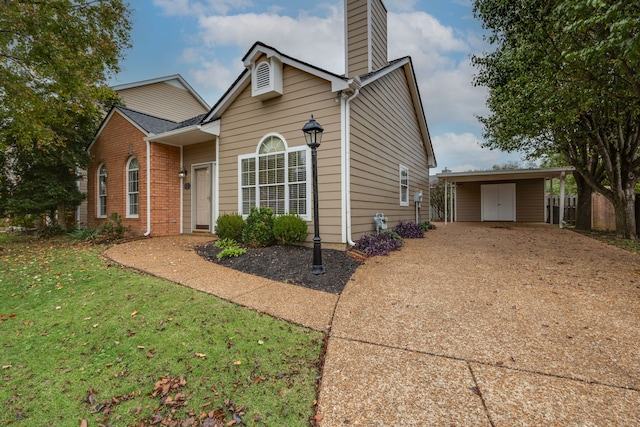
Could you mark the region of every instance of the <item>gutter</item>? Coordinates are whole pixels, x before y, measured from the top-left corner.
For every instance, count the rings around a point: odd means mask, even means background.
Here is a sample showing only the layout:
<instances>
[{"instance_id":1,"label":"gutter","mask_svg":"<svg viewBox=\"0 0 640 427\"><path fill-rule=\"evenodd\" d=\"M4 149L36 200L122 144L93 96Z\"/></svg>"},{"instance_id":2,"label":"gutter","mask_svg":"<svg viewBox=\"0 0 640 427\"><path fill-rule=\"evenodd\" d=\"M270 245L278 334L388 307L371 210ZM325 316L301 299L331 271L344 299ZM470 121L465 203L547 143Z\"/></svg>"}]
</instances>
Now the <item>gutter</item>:
<instances>
[{"instance_id":1,"label":"gutter","mask_svg":"<svg viewBox=\"0 0 640 427\"><path fill-rule=\"evenodd\" d=\"M345 232L346 242L351 246L355 246L355 243L352 239L351 197L350 182L350 105L351 101L359 95L361 86L360 78L357 75L349 86L354 90L352 95L347 98L343 98L344 106L343 110L344 114L343 139L343 171L342 169L344 187L343 192L344 196L343 201L343 205L345 217L346 228Z\"/></svg>"},{"instance_id":2,"label":"gutter","mask_svg":"<svg viewBox=\"0 0 640 427\"><path fill-rule=\"evenodd\" d=\"M150 163L150 140L146 139L146 175L146 197L147 201L146 205L147 217L147 230L144 234L145 237L148 237L151 233L151 190L150 186L151 182L150 171L151 170Z\"/></svg>"}]
</instances>

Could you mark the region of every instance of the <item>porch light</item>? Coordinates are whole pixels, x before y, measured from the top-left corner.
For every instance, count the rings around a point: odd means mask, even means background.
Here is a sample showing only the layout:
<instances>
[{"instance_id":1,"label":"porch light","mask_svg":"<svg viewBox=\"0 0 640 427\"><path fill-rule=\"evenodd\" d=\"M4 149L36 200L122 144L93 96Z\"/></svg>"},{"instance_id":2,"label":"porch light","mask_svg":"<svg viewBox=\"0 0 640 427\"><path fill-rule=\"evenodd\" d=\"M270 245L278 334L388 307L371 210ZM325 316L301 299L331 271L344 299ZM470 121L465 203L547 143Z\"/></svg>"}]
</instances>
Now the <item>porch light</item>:
<instances>
[{"instance_id":1,"label":"porch light","mask_svg":"<svg viewBox=\"0 0 640 427\"><path fill-rule=\"evenodd\" d=\"M319 147L321 143L322 135L324 129L320 124L316 122L311 114L311 120L305 124L302 130L304 132L307 145L313 150Z\"/></svg>"},{"instance_id":2,"label":"porch light","mask_svg":"<svg viewBox=\"0 0 640 427\"><path fill-rule=\"evenodd\" d=\"M305 136L306 142L312 151L312 170L313 180L314 228L312 273L316 275L325 273L324 267L322 263L321 248L321 240L319 234L319 218L318 195L317 160L317 149L320 145L323 131L323 127L315 121L312 114L310 121L304 125L302 130Z\"/></svg>"},{"instance_id":3,"label":"porch light","mask_svg":"<svg viewBox=\"0 0 640 427\"><path fill-rule=\"evenodd\" d=\"M187 174L187 170L182 166L178 174L179 178L182 179L186 178Z\"/></svg>"}]
</instances>

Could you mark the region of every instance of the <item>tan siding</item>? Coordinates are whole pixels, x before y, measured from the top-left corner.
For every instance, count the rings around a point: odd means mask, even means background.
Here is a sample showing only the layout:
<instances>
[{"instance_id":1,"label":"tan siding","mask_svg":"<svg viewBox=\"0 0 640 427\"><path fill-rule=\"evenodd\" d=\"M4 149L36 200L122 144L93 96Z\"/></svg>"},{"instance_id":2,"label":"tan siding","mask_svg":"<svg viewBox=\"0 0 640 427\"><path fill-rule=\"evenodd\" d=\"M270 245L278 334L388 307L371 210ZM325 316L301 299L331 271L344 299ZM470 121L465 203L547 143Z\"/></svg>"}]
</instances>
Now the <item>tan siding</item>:
<instances>
[{"instance_id":1,"label":"tan siding","mask_svg":"<svg viewBox=\"0 0 640 427\"><path fill-rule=\"evenodd\" d=\"M476 182L466 182L461 184L461 186L456 189L456 206L457 210L456 220L463 222L472 222L481 221L481 192L480 183Z\"/></svg>"},{"instance_id":2,"label":"tan siding","mask_svg":"<svg viewBox=\"0 0 640 427\"><path fill-rule=\"evenodd\" d=\"M170 84L163 82L125 89L118 92L119 96L123 99L126 107L143 113L178 122L206 113L207 111L192 95L188 90L179 88Z\"/></svg>"},{"instance_id":3,"label":"tan siding","mask_svg":"<svg viewBox=\"0 0 640 427\"><path fill-rule=\"evenodd\" d=\"M544 222L544 179L529 179L527 180L520 180L516 181L516 222Z\"/></svg>"},{"instance_id":4,"label":"tan siding","mask_svg":"<svg viewBox=\"0 0 640 427\"><path fill-rule=\"evenodd\" d=\"M399 69L362 89L360 97L354 99L351 120L351 156L352 226L353 238L356 239L363 234L374 230L373 217L376 212L383 212L389 219L390 226L396 225L400 220L415 221L415 206L413 202L413 192L423 190L423 196L428 196L429 174L426 155L406 78L403 69ZM399 181L399 164L409 167L409 206L400 206ZM427 221L429 212L425 200L419 221Z\"/></svg>"},{"instance_id":5,"label":"tan siding","mask_svg":"<svg viewBox=\"0 0 640 427\"><path fill-rule=\"evenodd\" d=\"M183 147L183 164L188 173L187 177L183 180L183 184L191 184L192 177L191 172L192 164L211 163L216 161L215 140ZM191 188L187 190L183 190L182 209L183 207L183 232L187 233L192 231L191 215L192 213L192 193Z\"/></svg>"},{"instance_id":6,"label":"tan siding","mask_svg":"<svg viewBox=\"0 0 640 427\"><path fill-rule=\"evenodd\" d=\"M388 65L387 44L387 17L385 8L380 0L372 0L372 20L371 39L372 71L374 71Z\"/></svg>"},{"instance_id":7,"label":"tan siding","mask_svg":"<svg viewBox=\"0 0 640 427\"><path fill-rule=\"evenodd\" d=\"M255 153L259 142L267 133L274 132L283 136L289 147L304 145L305 141L301 130L312 114L325 129L321 146L318 150L318 172L321 234L324 243L339 243L342 239L341 227L340 146L340 108L331 90L330 83L285 65L283 72L283 96L263 102L251 96L251 87L246 88L223 114L221 120L220 157L218 162L219 172L219 212L238 212L238 156Z\"/></svg>"},{"instance_id":8,"label":"tan siding","mask_svg":"<svg viewBox=\"0 0 640 427\"><path fill-rule=\"evenodd\" d=\"M346 42L347 54L347 75L352 76L364 74L368 72L368 59L369 55L368 46L368 25L367 6L368 0L347 0L346 11L347 38Z\"/></svg>"}]
</instances>

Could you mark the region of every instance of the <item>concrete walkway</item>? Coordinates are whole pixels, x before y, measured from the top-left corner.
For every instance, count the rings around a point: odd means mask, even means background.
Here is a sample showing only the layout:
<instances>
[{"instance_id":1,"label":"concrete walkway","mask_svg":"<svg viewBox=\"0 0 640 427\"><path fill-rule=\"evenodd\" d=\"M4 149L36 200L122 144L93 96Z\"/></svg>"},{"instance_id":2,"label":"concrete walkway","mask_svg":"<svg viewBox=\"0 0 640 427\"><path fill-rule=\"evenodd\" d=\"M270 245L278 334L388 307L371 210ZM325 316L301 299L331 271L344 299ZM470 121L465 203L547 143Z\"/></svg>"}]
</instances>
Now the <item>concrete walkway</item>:
<instances>
[{"instance_id":1,"label":"concrete walkway","mask_svg":"<svg viewBox=\"0 0 640 427\"><path fill-rule=\"evenodd\" d=\"M370 258L356 273L340 297L238 273L202 260L191 248L204 239L190 236L142 240L112 247L106 254L117 262L187 285L272 315L330 333L318 405L322 426L363 425L412 425L501 426L530 425L629 426L640 425L640 257L571 232L544 225L522 226L511 224L468 224L454 223L428 233L425 239L409 240L402 250L387 257Z\"/></svg>"}]
</instances>

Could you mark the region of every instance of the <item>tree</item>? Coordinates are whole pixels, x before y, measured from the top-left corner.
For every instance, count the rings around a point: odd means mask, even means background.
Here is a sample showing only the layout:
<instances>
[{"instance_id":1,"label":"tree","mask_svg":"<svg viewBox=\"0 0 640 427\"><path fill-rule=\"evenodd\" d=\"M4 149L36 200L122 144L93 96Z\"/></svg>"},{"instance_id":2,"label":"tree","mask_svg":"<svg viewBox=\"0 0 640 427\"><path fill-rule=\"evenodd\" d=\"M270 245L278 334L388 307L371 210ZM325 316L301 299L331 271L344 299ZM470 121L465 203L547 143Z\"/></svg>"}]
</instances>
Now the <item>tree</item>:
<instances>
[{"instance_id":1,"label":"tree","mask_svg":"<svg viewBox=\"0 0 640 427\"><path fill-rule=\"evenodd\" d=\"M640 177L640 75L640 35L637 30L640 23L640 3L623 1L530 0L524 1L476 0L474 12L490 32L488 40L497 50L472 59L479 70L475 83L489 87L488 103L491 115L479 118L484 126L488 145L509 151L520 150L533 157L556 152L562 154L567 162L577 168L579 192L586 195L585 184L606 196L615 207L617 231L622 237L635 238L634 187Z\"/></svg>"},{"instance_id":2,"label":"tree","mask_svg":"<svg viewBox=\"0 0 640 427\"><path fill-rule=\"evenodd\" d=\"M104 114L104 108L116 103L116 95L106 84L108 78L119 71L119 62L129 45L130 14L126 0L0 0L0 150L7 154L3 158L4 181L9 181L10 200L6 200L9 211L17 212L29 208L36 213L48 209L54 193L59 210L58 217L64 218L65 205L77 203L77 191L72 191L69 183L74 181L76 170L86 165L87 158L81 154Z\"/></svg>"}]
</instances>

